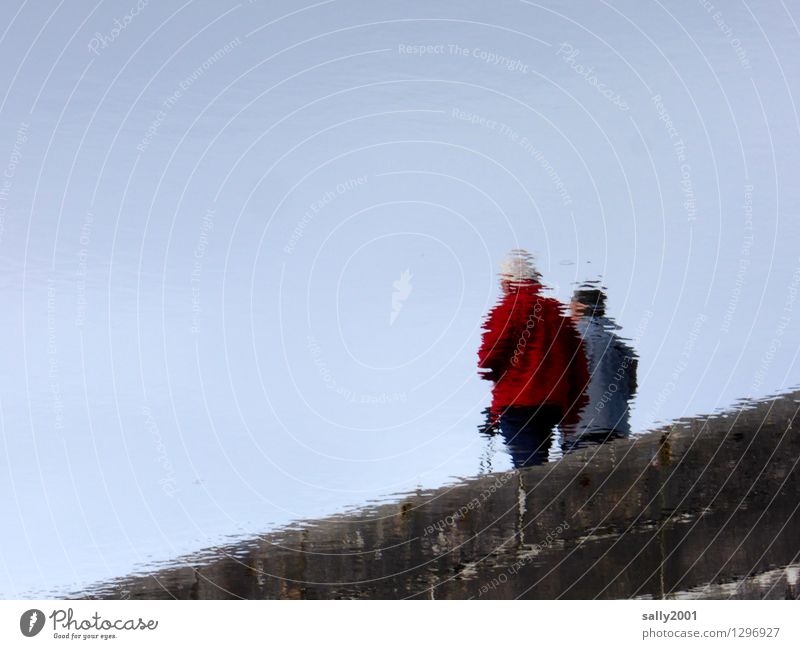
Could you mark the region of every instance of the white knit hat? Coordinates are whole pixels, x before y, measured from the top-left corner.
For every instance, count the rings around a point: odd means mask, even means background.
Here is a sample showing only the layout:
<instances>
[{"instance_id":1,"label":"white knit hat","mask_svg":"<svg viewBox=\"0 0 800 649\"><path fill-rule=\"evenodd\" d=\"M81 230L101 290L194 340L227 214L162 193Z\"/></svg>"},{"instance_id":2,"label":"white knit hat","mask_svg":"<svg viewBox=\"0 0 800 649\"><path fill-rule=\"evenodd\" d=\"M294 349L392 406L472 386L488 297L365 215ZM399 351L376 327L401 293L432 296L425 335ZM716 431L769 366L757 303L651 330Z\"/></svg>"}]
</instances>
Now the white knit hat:
<instances>
[{"instance_id":1,"label":"white knit hat","mask_svg":"<svg viewBox=\"0 0 800 649\"><path fill-rule=\"evenodd\" d=\"M507 258L500 263L500 278L502 282L508 282L513 285L531 281L538 281L541 276L537 271L534 265L534 257L530 253L523 249L513 249Z\"/></svg>"}]
</instances>

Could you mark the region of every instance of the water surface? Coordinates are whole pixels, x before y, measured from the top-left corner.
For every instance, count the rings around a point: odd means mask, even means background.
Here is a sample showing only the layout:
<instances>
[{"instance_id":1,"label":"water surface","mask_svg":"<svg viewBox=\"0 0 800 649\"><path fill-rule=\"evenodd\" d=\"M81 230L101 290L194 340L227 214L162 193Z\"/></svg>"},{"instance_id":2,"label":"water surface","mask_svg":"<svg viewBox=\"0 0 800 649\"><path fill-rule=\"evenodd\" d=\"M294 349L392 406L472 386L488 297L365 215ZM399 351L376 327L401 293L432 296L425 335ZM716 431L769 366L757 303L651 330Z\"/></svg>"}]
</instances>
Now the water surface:
<instances>
[{"instance_id":1,"label":"water surface","mask_svg":"<svg viewBox=\"0 0 800 649\"><path fill-rule=\"evenodd\" d=\"M0 286L0 432L0 521L0 596L55 596L301 519L321 517L370 501L513 466L504 448L479 434L491 387L475 371L482 318L497 298L496 265L511 247L530 249L553 296L567 302L576 283L595 279L608 288L608 312L640 359L637 396L629 420L634 432L797 385L798 192L797 21L793 7L761 1L726 8L718 19L699 2L673 7L647 2L370 3L340 0L301 5L287 1L239 3L152 2L127 21L119 4L83 8L7 3L0 74Z\"/></svg>"}]
</instances>

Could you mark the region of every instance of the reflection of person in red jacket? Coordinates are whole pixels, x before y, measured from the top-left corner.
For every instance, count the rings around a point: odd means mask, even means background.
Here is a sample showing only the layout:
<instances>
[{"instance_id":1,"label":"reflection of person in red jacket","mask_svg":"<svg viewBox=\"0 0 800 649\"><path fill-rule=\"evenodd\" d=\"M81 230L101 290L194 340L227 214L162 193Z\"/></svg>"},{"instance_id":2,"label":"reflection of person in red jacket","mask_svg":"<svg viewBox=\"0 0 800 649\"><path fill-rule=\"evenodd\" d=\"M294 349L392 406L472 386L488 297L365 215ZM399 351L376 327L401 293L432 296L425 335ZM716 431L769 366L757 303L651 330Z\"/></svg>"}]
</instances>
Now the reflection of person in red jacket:
<instances>
[{"instance_id":1,"label":"reflection of person in red jacket","mask_svg":"<svg viewBox=\"0 0 800 649\"><path fill-rule=\"evenodd\" d=\"M554 425L575 421L585 404L584 390L588 380L587 364L579 335L558 301L544 295L540 277L533 267L530 254L516 249L504 264L501 274L502 298L488 315L479 356L479 367L483 368L482 377L494 382L491 412L493 421L498 421L517 467L546 461Z\"/></svg>"}]
</instances>

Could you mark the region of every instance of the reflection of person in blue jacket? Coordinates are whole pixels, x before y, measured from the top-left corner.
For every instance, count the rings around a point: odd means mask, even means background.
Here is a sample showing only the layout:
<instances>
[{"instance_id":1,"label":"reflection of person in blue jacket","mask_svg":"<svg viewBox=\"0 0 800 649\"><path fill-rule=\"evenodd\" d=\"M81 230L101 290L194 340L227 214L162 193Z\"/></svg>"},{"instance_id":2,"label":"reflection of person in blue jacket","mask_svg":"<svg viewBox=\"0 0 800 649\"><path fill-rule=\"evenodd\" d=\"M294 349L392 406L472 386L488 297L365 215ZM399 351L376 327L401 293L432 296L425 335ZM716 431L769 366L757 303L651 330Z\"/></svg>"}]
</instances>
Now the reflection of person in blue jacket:
<instances>
[{"instance_id":1,"label":"reflection of person in blue jacket","mask_svg":"<svg viewBox=\"0 0 800 649\"><path fill-rule=\"evenodd\" d=\"M629 402L636 392L637 355L615 332L621 328L605 315L606 295L602 290L591 284L586 284L575 291L570 306L571 317L583 341L590 377L586 395L589 401L582 411L577 423L561 426L563 451L567 451L594 443L601 443L611 439L623 437L630 435Z\"/></svg>"}]
</instances>

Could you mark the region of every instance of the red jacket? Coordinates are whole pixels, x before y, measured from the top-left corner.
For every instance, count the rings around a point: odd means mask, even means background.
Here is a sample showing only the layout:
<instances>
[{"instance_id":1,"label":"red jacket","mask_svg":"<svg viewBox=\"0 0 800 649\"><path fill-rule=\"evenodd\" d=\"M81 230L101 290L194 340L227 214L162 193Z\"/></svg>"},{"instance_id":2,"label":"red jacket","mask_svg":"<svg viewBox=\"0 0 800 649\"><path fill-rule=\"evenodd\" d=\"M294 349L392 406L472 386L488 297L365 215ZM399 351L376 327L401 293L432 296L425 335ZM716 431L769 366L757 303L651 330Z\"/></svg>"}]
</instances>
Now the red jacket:
<instances>
[{"instance_id":1,"label":"red jacket","mask_svg":"<svg viewBox=\"0 0 800 649\"><path fill-rule=\"evenodd\" d=\"M484 369L481 377L494 381L492 412L497 414L509 406L535 406L547 404L559 407L567 421L573 421L586 403L584 392L589 379L586 359L580 338L570 319L562 315L562 306L558 301L541 294L541 285L534 282L527 282L510 290L490 312L484 325L483 341L479 353L479 367Z\"/></svg>"}]
</instances>

